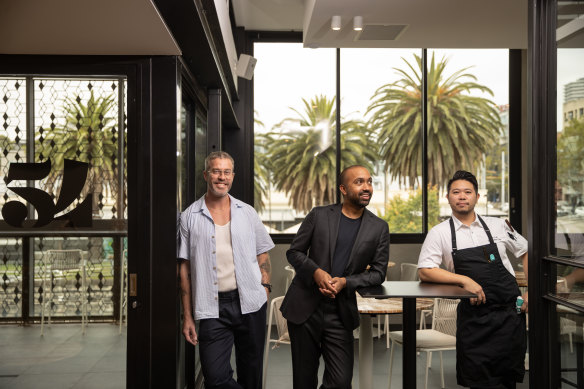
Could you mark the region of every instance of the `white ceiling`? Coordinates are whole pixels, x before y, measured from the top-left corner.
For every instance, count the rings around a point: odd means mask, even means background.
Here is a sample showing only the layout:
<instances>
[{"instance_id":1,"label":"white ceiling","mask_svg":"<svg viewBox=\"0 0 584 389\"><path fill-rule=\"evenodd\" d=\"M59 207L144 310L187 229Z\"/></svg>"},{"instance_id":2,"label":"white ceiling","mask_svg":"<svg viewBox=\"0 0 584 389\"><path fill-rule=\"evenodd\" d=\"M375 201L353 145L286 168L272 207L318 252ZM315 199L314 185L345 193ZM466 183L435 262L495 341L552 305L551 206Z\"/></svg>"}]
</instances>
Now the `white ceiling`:
<instances>
[{"instance_id":1,"label":"white ceiling","mask_svg":"<svg viewBox=\"0 0 584 389\"><path fill-rule=\"evenodd\" d=\"M527 48L527 17L528 7L527 0L314 0L233 0L234 12L237 26L243 26L246 30L293 31L303 31L303 42L305 47L361 47L430 48ZM352 20L353 16L362 16L364 25L407 25L406 29L394 40L355 40L358 33L352 29ZM332 15L340 15L342 19L342 28L339 32L330 29Z\"/></svg>"},{"instance_id":2,"label":"white ceiling","mask_svg":"<svg viewBox=\"0 0 584 389\"><path fill-rule=\"evenodd\" d=\"M0 54L48 54L71 55L181 55L180 50L151 0L9 0L1 1L0 20Z\"/></svg>"}]
</instances>

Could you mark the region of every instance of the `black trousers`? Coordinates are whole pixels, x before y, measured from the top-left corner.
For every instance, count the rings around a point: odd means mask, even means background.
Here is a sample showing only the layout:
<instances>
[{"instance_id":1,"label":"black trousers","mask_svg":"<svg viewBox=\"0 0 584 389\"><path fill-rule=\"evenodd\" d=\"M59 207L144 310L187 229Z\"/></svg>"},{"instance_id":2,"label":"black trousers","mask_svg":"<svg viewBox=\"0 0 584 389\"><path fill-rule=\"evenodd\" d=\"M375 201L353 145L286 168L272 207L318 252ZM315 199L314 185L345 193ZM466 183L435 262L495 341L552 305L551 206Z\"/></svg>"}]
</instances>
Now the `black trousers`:
<instances>
[{"instance_id":1,"label":"black trousers","mask_svg":"<svg viewBox=\"0 0 584 389\"><path fill-rule=\"evenodd\" d=\"M299 325L287 321L291 344L293 371L293 388L298 389L316 389L318 384L318 377L319 357L323 356L325 367L321 389L334 388L338 389L351 388L351 382L353 373L354 349L354 340L352 330L347 330L343 325L340 318L335 300L326 298L322 300L315 312L311 315L307 321Z\"/></svg>"},{"instance_id":2,"label":"black trousers","mask_svg":"<svg viewBox=\"0 0 584 389\"><path fill-rule=\"evenodd\" d=\"M198 333L200 360L206 388L243 389L261 389L262 383L262 370L266 323L266 303L257 312L242 314L237 290L231 292L219 293L219 319L201 319ZM232 349L235 344L237 383L233 378L233 370L230 363Z\"/></svg>"}]
</instances>

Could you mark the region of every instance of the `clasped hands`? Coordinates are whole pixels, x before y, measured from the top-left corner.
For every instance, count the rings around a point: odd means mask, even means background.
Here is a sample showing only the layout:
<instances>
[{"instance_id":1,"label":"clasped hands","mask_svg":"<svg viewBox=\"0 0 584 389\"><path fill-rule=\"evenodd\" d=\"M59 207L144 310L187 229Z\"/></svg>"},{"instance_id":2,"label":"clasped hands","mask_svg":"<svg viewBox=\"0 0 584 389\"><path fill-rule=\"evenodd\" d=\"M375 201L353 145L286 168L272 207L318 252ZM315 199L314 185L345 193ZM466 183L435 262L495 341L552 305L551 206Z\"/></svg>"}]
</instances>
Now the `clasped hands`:
<instances>
[{"instance_id":1,"label":"clasped hands","mask_svg":"<svg viewBox=\"0 0 584 389\"><path fill-rule=\"evenodd\" d=\"M346 285L346 278L342 277L333 277L325 271L321 269L317 269L313 274L313 278L317 285L321 294L325 296L330 298L334 298Z\"/></svg>"}]
</instances>

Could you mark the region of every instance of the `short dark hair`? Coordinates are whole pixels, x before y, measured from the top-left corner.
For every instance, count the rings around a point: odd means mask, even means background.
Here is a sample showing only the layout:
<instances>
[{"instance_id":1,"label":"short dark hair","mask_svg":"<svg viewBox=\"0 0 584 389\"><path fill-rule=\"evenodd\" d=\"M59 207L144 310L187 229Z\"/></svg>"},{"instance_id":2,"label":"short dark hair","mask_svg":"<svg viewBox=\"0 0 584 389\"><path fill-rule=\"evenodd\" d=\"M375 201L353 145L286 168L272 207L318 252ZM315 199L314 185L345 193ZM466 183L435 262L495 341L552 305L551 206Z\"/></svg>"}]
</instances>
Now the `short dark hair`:
<instances>
[{"instance_id":1,"label":"short dark hair","mask_svg":"<svg viewBox=\"0 0 584 389\"><path fill-rule=\"evenodd\" d=\"M364 166L360 165L351 165L342 170L339 177L339 185L345 185L346 173L350 170L354 168L359 167L366 169L368 169Z\"/></svg>"},{"instance_id":2,"label":"short dark hair","mask_svg":"<svg viewBox=\"0 0 584 389\"><path fill-rule=\"evenodd\" d=\"M454 181L461 180L465 180L471 183L473 186L476 192L478 193L478 185L476 177L471 173L467 171L462 170L458 170L453 176L452 179L449 180L447 184L447 192L451 191L450 190L451 185Z\"/></svg>"}]
</instances>

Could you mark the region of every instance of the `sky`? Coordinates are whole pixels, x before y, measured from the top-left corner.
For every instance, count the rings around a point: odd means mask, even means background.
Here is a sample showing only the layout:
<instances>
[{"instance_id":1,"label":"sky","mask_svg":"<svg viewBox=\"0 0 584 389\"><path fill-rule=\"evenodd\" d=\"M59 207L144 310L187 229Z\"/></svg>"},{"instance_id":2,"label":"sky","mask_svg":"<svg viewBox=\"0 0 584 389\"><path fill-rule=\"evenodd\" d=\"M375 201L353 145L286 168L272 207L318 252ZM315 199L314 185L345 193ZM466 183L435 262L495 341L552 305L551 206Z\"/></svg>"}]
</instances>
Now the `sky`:
<instances>
[{"instance_id":1,"label":"sky","mask_svg":"<svg viewBox=\"0 0 584 389\"><path fill-rule=\"evenodd\" d=\"M568 83L572 82L584 77L584 49L558 49L557 54L557 131L561 131L563 123L564 86Z\"/></svg>"},{"instance_id":2,"label":"sky","mask_svg":"<svg viewBox=\"0 0 584 389\"><path fill-rule=\"evenodd\" d=\"M303 48L301 43L259 43L254 46L254 57L258 59L254 74L254 84L256 116L265 124L266 131L284 118L297 116L289 107L303 111L302 98L308 99L323 94L331 98L335 96L336 59L334 49L315 49ZM411 63L415 63L414 54L421 55L421 49L341 49L341 113L343 117L362 116L365 112L371 97L377 88L401 78L393 68L407 69L402 57ZM508 104L508 50L450 50L428 50L428 63L434 51L437 59L448 58L446 73L450 74L463 68L471 66L467 71L477 77L477 82L490 88L495 96L481 95L490 98L498 105Z\"/></svg>"}]
</instances>

